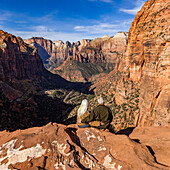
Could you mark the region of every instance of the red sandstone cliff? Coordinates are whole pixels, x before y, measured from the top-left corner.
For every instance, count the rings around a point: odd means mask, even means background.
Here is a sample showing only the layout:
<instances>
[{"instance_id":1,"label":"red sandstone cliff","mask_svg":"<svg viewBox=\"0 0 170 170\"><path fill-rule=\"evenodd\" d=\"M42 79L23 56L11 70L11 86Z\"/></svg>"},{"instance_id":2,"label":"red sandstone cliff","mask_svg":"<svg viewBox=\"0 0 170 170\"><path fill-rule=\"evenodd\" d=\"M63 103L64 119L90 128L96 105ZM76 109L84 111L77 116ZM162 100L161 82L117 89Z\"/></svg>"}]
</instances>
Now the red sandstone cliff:
<instances>
[{"instance_id":1,"label":"red sandstone cliff","mask_svg":"<svg viewBox=\"0 0 170 170\"><path fill-rule=\"evenodd\" d=\"M139 125L160 125L165 126L169 124L170 125L170 68L170 38L169 33L170 25L169 14L170 6L169 8L170 2L167 0L149 0L137 14L131 27L129 33L129 42L127 52L126 65L128 66L130 77L133 81L140 81L140 110Z\"/></svg>"},{"instance_id":2,"label":"red sandstone cliff","mask_svg":"<svg viewBox=\"0 0 170 170\"><path fill-rule=\"evenodd\" d=\"M128 45L126 55L118 58L115 70L111 72L108 76L103 79L99 79L94 85L97 94L107 90L108 92L113 94L115 98L113 98L120 107L125 104L128 109L125 113L133 115L134 119L134 124L141 126L149 126L153 125L162 126L169 126L170 124L170 54L170 50L169 46L170 42L169 32L170 26L169 13L169 6L170 2L167 0L148 0L142 8L137 14L133 22L129 31ZM135 112L132 110L136 110Z\"/></svg>"},{"instance_id":3,"label":"red sandstone cliff","mask_svg":"<svg viewBox=\"0 0 170 170\"><path fill-rule=\"evenodd\" d=\"M124 54L126 50L127 46L127 42L128 36L126 32L120 32L115 35L116 36L110 37L109 37L106 35L100 38L97 38L88 43L86 46L80 48L82 49L74 55L76 56L73 55L73 59L75 60L75 58L74 57L79 56L80 59L81 57L80 61L84 61L94 63L98 62L107 63L115 63L115 61L117 57L118 54Z\"/></svg>"},{"instance_id":4,"label":"red sandstone cliff","mask_svg":"<svg viewBox=\"0 0 170 170\"><path fill-rule=\"evenodd\" d=\"M38 52L42 59L44 64L45 64L46 68L50 69L49 70L62 64L67 58L70 53L72 53L71 43L67 41L65 44L60 40L58 41L53 41L45 39L41 37L33 37L30 39L23 40L27 43L36 47L38 51Z\"/></svg>"},{"instance_id":5,"label":"red sandstone cliff","mask_svg":"<svg viewBox=\"0 0 170 170\"><path fill-rule=\"evenodd\" d=\"M50 73L50 72L43 68L43 64L41 59L37 52L36 48L28 45L20 38L7 33L3 31L0 31L0 130L8 129L9 130L17 129L26 128L34 126L41 126L51 121L63 122L67 116L69 112L74 106L71 104L64 103L62 98L56 93L55 98L49 96L45 94L44 90L58 89L62 88L63 93L61 94L66 95L71 90L79 91L83 92L88 91L88 86L81 83L73 83L69 82L62 78L58 75Z\"/></svg>"},{"instance_id":6,"label":"red sandstone cliff","mask_svg":"<svg viewBox=\"0 0 170 170\"><path fill-rule=\"evenodd\" d=\"M69 42L64 43L60 40L56 41L47 40L40 37L34 37L30 39L25 40L26 43L33 45L38 49L39 54L43 60L45 66L50 72L56 73L60 75L66 79L72 81L80 81L85 82L91 78L92 76L100 73L104 71L109 71L113 69L117 58L120 55L124 55L127 47L127 42L128 36L126 32L118 32L114 37L109 37L106 35L103 37L92 40L82 40L72 44ZM87 64L81 64L81 63L91 63L91 65L83 67Z\"/></svg>"},{"instance_id":7,"label":"red sandstone cliff","mask_svg":"<svg viewBox=\"0 0 170 170\"><path fill-rule=\"evenodd\" d=\"M16 79L33 78L35 78L38 74L44 70L42 61L39 55L38 54L37 49L26 44L20 37L16 37L1 30L0 31L0 80L8 82L11 82Z\"/></svg>"}]
</instances>

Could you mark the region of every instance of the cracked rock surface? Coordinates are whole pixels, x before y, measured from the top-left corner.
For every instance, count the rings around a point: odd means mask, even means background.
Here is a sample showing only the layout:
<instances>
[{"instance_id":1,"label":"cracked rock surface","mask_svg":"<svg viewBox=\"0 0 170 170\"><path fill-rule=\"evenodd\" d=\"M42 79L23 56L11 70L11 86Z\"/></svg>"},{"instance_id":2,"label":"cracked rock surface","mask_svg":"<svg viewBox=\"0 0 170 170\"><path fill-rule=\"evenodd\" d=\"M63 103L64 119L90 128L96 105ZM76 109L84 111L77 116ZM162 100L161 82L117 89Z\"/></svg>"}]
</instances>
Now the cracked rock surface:
<instances>
[{"instance_id":1,"label":"cracked rock surface","mask_svg":"<svg viewBox=\"0 0 170 170\"><path fill-rule=\"evenodd\" d=\"M1 131L0 134L0 169L23 169L21 170L30 169L30 170L37 169L45 169L49 170L60 169L110 169L118 170L139 169L170 169L167 164L168 160L168 150L162 150L164 153L164 158L167 162L160 159L154 159L161 154L161 147L158 153L153 144L149 149L148 147L150 143L146 143L147 138L151 138L147 134L153 134L157 132L155 127L153 132L153 127L149 128L140 128L134 129L134 136L131 132L130 137L124 134L115 134L108 132L102 131L92 128L86 128L80 129L75 125L71 125L67 126L59 124L54 124L50 123L42 127L36 127L24 130L18 130L13 132ZM164 148L168 147L170 136L168 132L169 128L163 128L158 131L166 131L166 141L161 137L160 133L157 133L155 138L157 147L164 142ZM151 152L151 148L156 153L155 155ZM136 137L140 140L137 143ZM138 136L136 135L136 131L138 132ZM148 132L145 135L144 131Z\"/></svg>"}]
</instances>

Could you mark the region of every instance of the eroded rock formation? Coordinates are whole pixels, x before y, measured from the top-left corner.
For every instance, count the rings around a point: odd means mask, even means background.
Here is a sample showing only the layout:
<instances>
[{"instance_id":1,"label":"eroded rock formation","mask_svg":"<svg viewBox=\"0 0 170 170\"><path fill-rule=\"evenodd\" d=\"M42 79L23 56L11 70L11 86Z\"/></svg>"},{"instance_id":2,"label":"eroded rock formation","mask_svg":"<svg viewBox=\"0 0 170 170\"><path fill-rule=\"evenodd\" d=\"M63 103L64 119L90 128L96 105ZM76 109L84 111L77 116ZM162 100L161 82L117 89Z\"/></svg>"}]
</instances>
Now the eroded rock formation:
<instances>
[{"instance_id":1,"label":"eroded rock formation","mask_svg":"<svg viewBox=\"0 0 170 170\"><path fill-rule=\"evenodd\" d=\"M53 72L58 74L65 78L66 79L72 81L78 81L82 82L91 81L92 76L99 74L103 72L106 72L106 74L111 71L114 67L118 57L125 55L125 53L127 45L127 39L128 37L126 32L118 32L114 37L110 37L106 36L99 38L93 40L82 47L81 45L73 48L73 55L70 55L62 65L55 69L54 70Z\"/></svg>"},{"instance_id":2,"label":"eroded rock formation","mask_svg":"<svg viewBox=\"0 0 170 170\"><path fill-rule=\"evenodd\" d=\"M128 35L126 32L118 32L114 37L109 37L106 35L100 38L97 38L91 41L85 39L72 44L68 41L64 43L60 40L61 41L52 41L44 39L40 37L34 37L30 39L25 40L26 43L33 45L37 48L40 55L43 59L45 67L51 72L56 73L60 75L66 79L72 81L85 82L89 80L92 76L100 73L105 71L109 72L114 68L116 59L120 55L124 55L127 47L127 43Z\"/></svg>"},{"instance_id":3,"label":"eroded rock formation","mask_svg":"<svg viewBox=\"0 0 170 170\"><path fill-rule=\"evenodd\" d=\"M81 40L81 42L72 43L72 44L68 41L65 42L65 43L62 41L61 40L55 41L48 40L41 37L32 37L32 38L24 40L27 43L31 45L36 47L38 51L38 52L42 59L45 67L49 70L52 70L62 64L71 54L72 57L74 49L72 48L75 48L79 46L79 50L80 49L92 40Z\"/></svg>"},{"instance_id":4,"label":"eroded rock formation","mask_svg":"<svg viewBox=\"0 0 170 170\"><path fill-rule=\"evenodd\" d=\"M144 169L148 170L153 169L169 169L168 165L162 163L167 163L169 159L168 155L168 150L164 151L165 155L164 160L156 160L159 162L156 162L149 149L144 145L136 142L132 139L125 135L116 135L109 132L102 131L92 128L79 129L74 125L66 126L58 124L52 124L50 123L43 127L37 127L25 130L18 130L12 133L4 131L0 132L0 168L3 169L49 169L51 170L60 169L114 169L119 170ZM161 137L160 133L157 133L157 138L155 138L159 147ZM164 150L161 148L155 151L157 157L157 153L158 153ZM168 146L169 142L166 139L164 147ZM152 137L142 134L142 137L150 138ZM148 128L147 132L153 130ZM165 138L169 139L170 135ZM164 131L164 128L161 130Z\"/></svg>"}]
</instances>

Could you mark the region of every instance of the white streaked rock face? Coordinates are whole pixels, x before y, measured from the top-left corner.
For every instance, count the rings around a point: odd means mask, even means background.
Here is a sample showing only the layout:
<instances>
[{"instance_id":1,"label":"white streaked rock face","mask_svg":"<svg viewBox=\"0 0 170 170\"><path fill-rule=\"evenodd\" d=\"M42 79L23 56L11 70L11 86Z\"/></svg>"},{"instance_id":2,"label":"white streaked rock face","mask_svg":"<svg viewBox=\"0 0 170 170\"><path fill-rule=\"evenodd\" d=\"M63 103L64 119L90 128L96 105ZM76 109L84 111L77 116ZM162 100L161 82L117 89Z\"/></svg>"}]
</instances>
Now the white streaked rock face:
<instances>
[{"instance_id":1,"label":"white streaked rock face","mask_svg":"<svg viewBox=\"0 0 170 170\"><path fill-rule=\"evenodd\" d=\"M87 137L87 139L89 142L91 138L95 138L97 137L93 134L95 133L92 133L88 130L86 130L84 131Z\"/></svg>"},{"instance_id":2,"label":"white streaked rock face","mask_svg":"<svg viewBox=\"0 0 170 170\"><path fill-rule=\"evenodd\" d=\"M5 170L9 168L7 167L11 164L15 164L19 162L25 162L29 155L29 158L38 158L42 156L45 153L46 149L43 149L41 145L39 144L38 144L34 147L29 148L21 150L24 146L22 144L19 148L15 149L14 148L15 142L16 144L17 139L13 140L12 140L2 145L2 147L0 147L0 156L1 154L0 161L0 169ZM8 162L3 164L1 163L6 160L7 158Z\"/></svg>"},{"instance_id":3,"label":"white streaked rock face","mask_svg":"<svg viewBox=\"0 0 170 170\"><path fill-rule=\"evenodd\" d=\"M128 40L128 32L119 32L112 38L127 38Z\"/></svg>"},{"instance_id":4,"label":"white streaked rock face","mask_svg":"<svg viewBox=\"0 0 170 170\"><path fill-rule=\"evenodd\" d=\"M109 170L121 170L122 166L118 165L117 168L115 167L116 163L114 161L112 164L112 158L108 155L107 154L104 158L104 161L103 166L107 168Z\"/></svg>"},{"instance_id":5,"label":"white streaked rock face","mask_svg":"<svg viewBox=\"0 0 170 170\"><path fill-rule=\"evenodd\" d=\"M56 41L54 41L52 42L56 45L54 46L61 47L64 45L64 42L60 40Z\"/></svg>"},{"instance_id":6,"label":"white streaked rock face","mask_svg":"<svg viewBox=\"0 0 170 170\"><path fill-rule=\"evenodd\" d=\"M65 156L69 156L70 154L71 153L66 154L65 151L67 147L67 144L63 143L59 144L57 141L53 141L52 143L53 147L54 145L58 151L59 152L61 152L59 153Z\"/></svg>"}]
</instances>

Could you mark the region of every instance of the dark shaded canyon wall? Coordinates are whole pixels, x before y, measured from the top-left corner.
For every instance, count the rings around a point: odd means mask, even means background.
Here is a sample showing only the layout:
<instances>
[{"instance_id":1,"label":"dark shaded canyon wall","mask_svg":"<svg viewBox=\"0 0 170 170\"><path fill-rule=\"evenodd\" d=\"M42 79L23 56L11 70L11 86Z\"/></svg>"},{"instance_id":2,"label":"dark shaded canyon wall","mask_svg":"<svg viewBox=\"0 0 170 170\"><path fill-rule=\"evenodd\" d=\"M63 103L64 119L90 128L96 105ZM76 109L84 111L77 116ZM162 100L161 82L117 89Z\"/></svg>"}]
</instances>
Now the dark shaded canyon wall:
<instances>
[{"instance_id":1,"label":"dark shaded canyon wall","mask_svg":"<svg viewBox=\"0 0 170 170\"><path fill-rule=\"evenodd\" d=\"M8 82L11 82L16 79L33 78L37 76L38 74L44 70L42 61L39 55L38 54L37 49L26 44L20 37L16 37L1 30L0 33L0 80Z\"/></svg>"}]
</instances>

